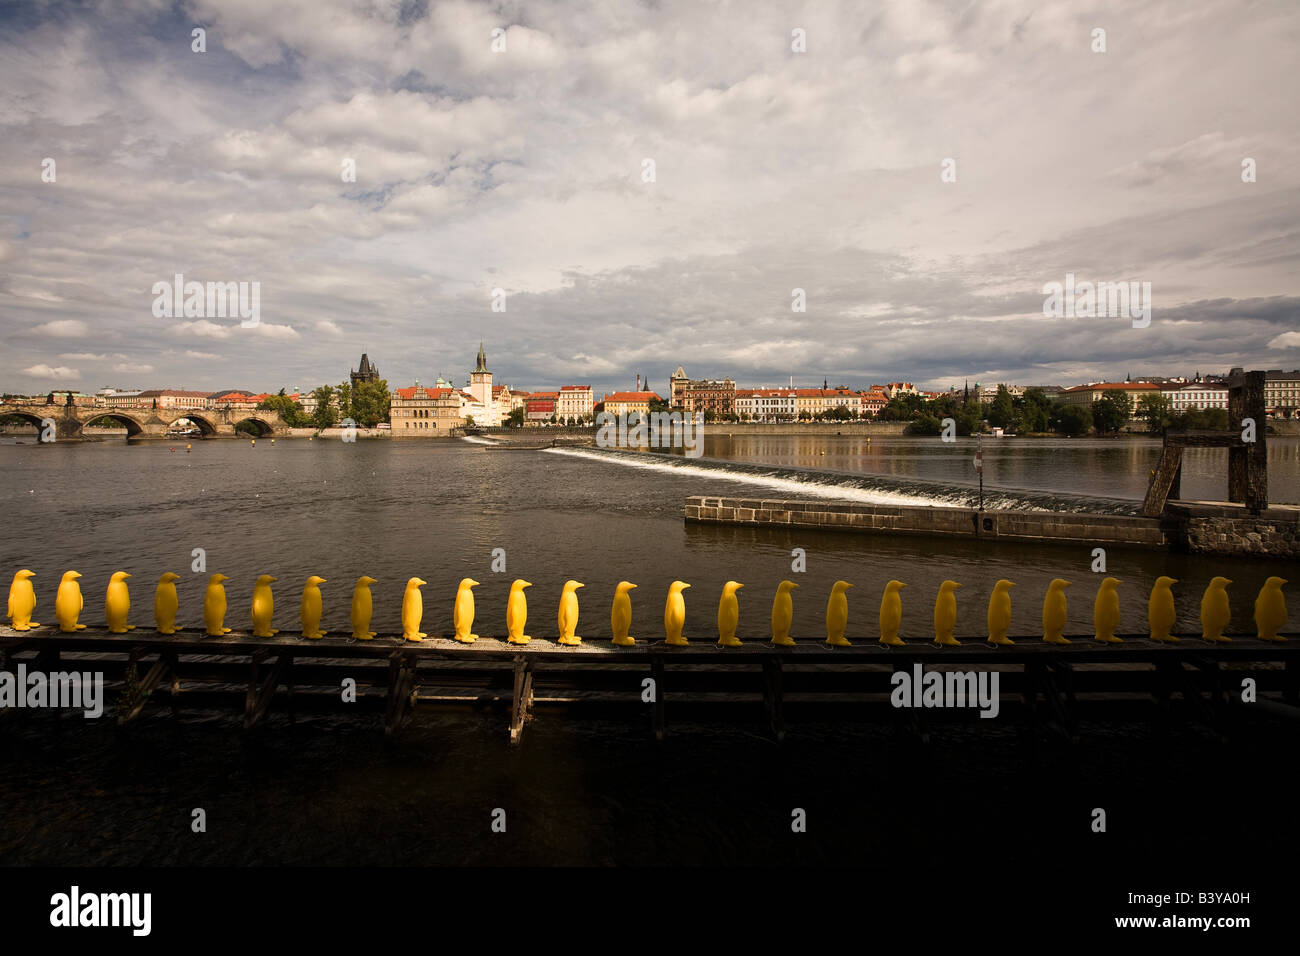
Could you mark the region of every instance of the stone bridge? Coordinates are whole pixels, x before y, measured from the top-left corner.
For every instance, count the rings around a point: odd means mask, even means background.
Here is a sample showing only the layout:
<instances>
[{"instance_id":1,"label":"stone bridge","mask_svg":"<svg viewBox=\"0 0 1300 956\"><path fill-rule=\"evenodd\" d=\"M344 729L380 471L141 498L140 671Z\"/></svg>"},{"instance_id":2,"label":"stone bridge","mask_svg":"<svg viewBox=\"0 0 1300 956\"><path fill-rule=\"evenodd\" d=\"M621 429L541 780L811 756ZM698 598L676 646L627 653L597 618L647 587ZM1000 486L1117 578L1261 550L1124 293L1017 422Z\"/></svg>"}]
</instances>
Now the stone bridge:
<instances>
[{"instance_id":1,"label":"stone bridge","mask_svg":"<svg viewBox=\"0 0 1300 956\"><path fill-rule=\"evenodd\" d=\"M157 408L150 406L126 406L122 407L84 406L32 402L0 405L0 418L19 418L33 425L39 430L45 428L48 420L54 421L56 441L79 440L83 438L82 429L91 424L107 427L126 427L128 439L165 438L170 428L181 419L187 419L199 429L202 437L235 437L237 424L247 423L253 427L259 437L287 437L291 432L277 412L267 409L229 408L199 409L173 408Z\"/></svg>"}]
</instances>

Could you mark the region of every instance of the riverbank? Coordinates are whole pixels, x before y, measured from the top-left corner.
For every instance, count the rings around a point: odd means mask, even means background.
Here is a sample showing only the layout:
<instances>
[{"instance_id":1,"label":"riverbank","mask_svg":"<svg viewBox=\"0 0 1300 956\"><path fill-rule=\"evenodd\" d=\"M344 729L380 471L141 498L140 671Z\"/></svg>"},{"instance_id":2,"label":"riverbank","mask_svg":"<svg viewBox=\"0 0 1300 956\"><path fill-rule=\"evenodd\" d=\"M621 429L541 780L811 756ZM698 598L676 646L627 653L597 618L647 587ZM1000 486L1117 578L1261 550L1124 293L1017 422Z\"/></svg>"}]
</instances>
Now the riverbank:
<instances>
[{"instance_id":1,"label":"riverbank","mask_svg":"<svg viewBox=\"0 0 1300 956\"><path fill-rule=\"evenodd\" d=\"M1242 505L1216 502L1175 502L1161 518L1073 512L1069 513L827 503L816 501L689 496L682 511L686 522L845 531L882 534L938 536L1094 547L1119 546L1166 549L1204 555L1300 558L1300 506L1277 506L1253 516Z\"/></svg>"}]
</instances>

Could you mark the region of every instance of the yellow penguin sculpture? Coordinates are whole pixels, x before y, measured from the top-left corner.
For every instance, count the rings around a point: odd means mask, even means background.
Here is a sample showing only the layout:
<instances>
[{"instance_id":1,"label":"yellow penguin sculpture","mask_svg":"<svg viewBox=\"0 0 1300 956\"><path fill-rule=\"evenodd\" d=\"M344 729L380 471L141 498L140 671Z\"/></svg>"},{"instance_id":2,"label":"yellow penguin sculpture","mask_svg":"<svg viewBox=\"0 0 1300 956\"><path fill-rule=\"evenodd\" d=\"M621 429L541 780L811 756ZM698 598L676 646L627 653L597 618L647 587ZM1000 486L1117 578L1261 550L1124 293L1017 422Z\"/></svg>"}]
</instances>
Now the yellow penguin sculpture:
<instances>
[{"instance_id":1,"label":"yellow penguin sculpture","mask_svg":"<svg viewBox=\"0 0 1300 956\"><path fill-rule=\"evenodd\" d=\"M900 590L907 586L903 581L891 580L886 585L882 597L879 616L879 622L881 635L879 641L882 645L893 646L904 646L905 642L899 635L902 618L902 607Z\"/></svg>"},{"instance_id":2,"label":"yellow penguin sculpture","mask_svg":"<svg viewBox=\"0 0 1300 956\"><path fill-rule=\"evenodd\" d=\"M788 580L782 580L778 586L771 610L771 623L772 637L771 644L779 646L794 646L796 642L790 637L789 630L792 624L793 613L792 590L799 586L795 583Z\"/></svg>"},{"instance_id":3,"label":"yellow penguin sculpture","mask_svg":"<svg viewBox=\"0 0 1300 956\"><path fill-rule=\"evenodd\" d=\"M1223 576L1215 576L1210 582L1203 595L1201 605L1202 639L1211 642L1229 642L1233 639L1222 634L1223 630L1230 622L1231 618L1229 600L1225 587L1233 582Z\"/></svg>"},{"instance_id":4,"label":"yellow penguin sculpture","mask_svg":"<svg viewBox=\"0 0 1300 956\"><path fill-rule=\"evenodd\" d=\"M522 579L516 579L512 584L507 603L506 617L507 625L507 639L509 643L520 644L525 644L531 641L531 636L524 634L527 615L527 603L524 590L533 584Z\"/></svg>"},{"instance_id":5,"label":"yellow penguin sculpture","mask_svg":"<svg viewBox=\"0 0 1300 956\"><path fill-rule=\"evenodd\" d=\"M421 642L428 634L419 630L423 612L422 595L419 588L427 582L417 577L413 577L408 580L402 601L401 616L403 631L403 636L407 641Z\"/></svg>"},{"instance_id":6,"label":"yellow penguin sculpture","mask_svg":"<svg viewBox=\"0 0 1300 956\"><path fill-rule=\"evenodd\" d=\"M1119 597L1116 588L1120 581L1113 577L1105 577L1101 583L1094 604L1094 624L1095 636L1098 641L1108 643L1120 643L1124 640L1116 636L1115 631L1121 620Z\"/></svg>"},{"instance_id":7,"label":"yellow penguin sculpture","mask_svg":"<svg viewBox=\"0 0 1300 956\"><path fill-rule=\"evenodd\" d=\"M1071 642L1062 634L1068 623L1067 601L1064 589L1071 583L1056 577L1050 583L1044 599L1042 614L1042 621L1044 633L1044 641L1055 644L1066 644Z\"/></svg>"},{"instance_id":8,"label":"yellow penguin sculpture","mask_svg":"<svg viewBox=\"0 0 1300 956\"><path fill-rule=\"evenodd\" d=\"M279 579L269 575L262 575L257 578L253 593L251 608L251 613L253 628L252 633L254 637L271 637L278 633L278 629L271 628L274 605L272 589L270 585Z\"/></svg>"},{"instance_id":9,"label":"yellow penguin sculpture","mask_svg":"<svg viewBox=\"0 0 1300 956\"><path fill-rule=\"evenodd\" d=\"M735 647L742 646L742 642L735 634L739 619L739 607L736 591L745 586L741 583L733 581L727 581L724 585L717 613L717 622L719 635L718 646Z\"/></svg>"},{"instance_id":10,"label":"yellow penguin sculpture","mask_svg":"<svg viewBox=\"0 0 1300 956\"><path fill-rule=\"evenodd\" d=\"M960 642L955 638L954 633L957 617L957 608L955 590L961 586L958 582L946 580L941 583L935 602L933 620L935 634L934 643L943 646L960 646Z\"/></svg>"},{"instance_id":11,"label":"yellow penguin sculpture","mask_svg":"<svg viewBox=\"0 0 1300 956\"><path fill-rule=\"evenodd\" d=\"M453 612L453 636L456 641L463 643L473 643L479 635L471 633L475 615L475 604L472 589L480 583L467 576L460 581L454 603Z\"/></svg>"},{"instance_id":12,"label":"yellow penguin sculpture","mask_svg":"<svg viewBox=\"0 0 1300 956\"><path fill-rule=\"evenodd\" d=\"M219 636L231 632L230 628L224 627L224 618L227 608L227 600L223 582L229 579L224 574L216 573L211 575L205 593L203 611L203 617L205 628L205 633L209 636Z\"/></svg>"},{"instance_id":13,"label":"yellow penguin sculpture","mask_svg":"<svg viewBox=\"0 0 1300 956\"><path fill-rule=\"evenodd\" d=\"M363 575L358 579L354 588L351 604L350 619L353 632L353 638L359 640L372 640L378 632L369 631L372 614L372 598L370 586L379 582L375 579Z\"/></svg>"},{"instance_id":14,"label":"yellow penguin sculpture","mask_svg":"<svg viewBox=\"0 0 1300 956\"><path fill-rule=\"evenodd\" d=\"M579 612L579 605L576 589L586 586L574 580L569 580L564 583L558 609L558 626L559 632L558 643L569 645L576 645L581 643L581 638L575 634Z\"/></svg>"},{"instance_id":15,"label":"yellow penguin sculpture","mask_svg":"<svg viewBox=\"0 0 1300 956\"><path fill-rule=\"evenodd\" d=\"M987 612L988 643L996 645L1014 645L1014 641L1007 636L1012 616L1012 607L1010 588L1015 587L1015 583L1006 579L1000 579L995 584L989 602Z\"/></svg>"},{"instance_id":16,"label":"yellow penguin sculpture","mask_svg":"<svg viewBox=\"0 0 1300 956\"><path fill-rule=\"evenodd\" d=\"M664 617L664 623L666 635L666 643L675 646L685 646L689 643L682 633L685 621L685 603L682 591L692 586L682 581L674 581L670 586L665 606Z\"/></svg>"},{"instance_id":17,"label":"yellow penguin sculpture","mask_svg":"<svg viewBox=\"0 0 1300 956\"><path fill-rule=\"evenodd\" d=\"M1258 637L1263 640L1274 641L1284 641L1288 639L1278 633L1286 624L1288 615L1285 598L1280 587L1289 582L1277 576L1271 576L1266 580L1257 597L1254 606L1254 616Z\"/></svg>"},{"instance_id":18,"label":"yellow penguin sculpture","mask_svg":"<svg viewBox=\"0 0 1300 956\"><path fill-rule=\"evenodd\" d=\"M105 604L106 619L109 632L122 634L136 627L127 623L130 606L129 588L125 581L132 576L126 572L119 571L113 573L106 591Z\"/></svg>"},{"instance_id":19,"label":"yellow penguin sculpture","mask_svg":"<svg viewBox=\"0 0 1300 956\"><path fill-rule=\"evenodd\" d=\"M827 632L826 644L832 646L847 647L852 645L845 635L848 617L847 589L853 587L851 583L841 580L834 583L827 604L825 617Z\"/></svg>"},{"instance_id":20,"label":"yellow penguin sculpture","mask_svg":"<svg viewBox=\"0 0 1300 956\"><path fill-rule=\"evenodd\" d=\"M611 628L613 636L613 644L620 646L630 646L635 644L635 639L629 635L632 616L632 611L629 591L638 585L622 580L617 586L611 610Z\"/></svg>"},{"instance_id":21,"label":"yellow penguin sculpture","mask_svg":"<svg viewBox=\"0 0 1300 956\"><path fill-rule=\"evenodd\" d=\"M311 639L319 639L324 637L327 632L320 629L323 607L323 600L319 585L326 583L326 579L313 575L306 580L302 595L300 609L301 632L303 637Z\"/></svg>"},{"instance_id":22,"label":"yellow penguin sculpture","mask_svg":"<svg viewBox=\"0 0 1300 956\"><path fill-rule=\"evenodd\" d=\"M175 583L181 577L173 572L165 572L159 579L155 593L154 610L156 627L159 633L168 635L183 629L175 624L179 604Z\"/></svg>"},{"instance_id":23,"label":"yellow penguin sculpture","mask_svg":"<svg viewBox=\"0 0 1300 956\"><path fill-rule=\"evenodd\" d=\"M1148 611L1148 620L1151 639L1160 642L1176 642L1180 639L1172 634L1172 630L1176 623L1175 601L1171 589L1172 585L1178 583L1177 579L1166 576L1159 576L1156 581L1149 596Z\"/></svg>"},{"instance_id":24,"label":"yellow penguin sculpture","mask_svg":"<svg viewBox=\"0 0 1300 956\"><path fill-rule=\"evenodd\" d=\"M31 579L36 575L28 569L22 569L15 574L10 587L7 612L14 630L24 631L41 626L30 619L35 610L36 598Z\"/></svg>"},{"instance_id":25,"label":"yellow penguin sculpture","mask_svg":"<svg viewBox=\"0 0 1300 956\"><path fill-rule=\"evenodd\" d=\"M78 623L79 614L85 605L78 581L81 576L77 571L66 571L62 577L56 596L55 610L57 623L62 632L71 633L87 626Z\"/></svg>"}]
</instances>

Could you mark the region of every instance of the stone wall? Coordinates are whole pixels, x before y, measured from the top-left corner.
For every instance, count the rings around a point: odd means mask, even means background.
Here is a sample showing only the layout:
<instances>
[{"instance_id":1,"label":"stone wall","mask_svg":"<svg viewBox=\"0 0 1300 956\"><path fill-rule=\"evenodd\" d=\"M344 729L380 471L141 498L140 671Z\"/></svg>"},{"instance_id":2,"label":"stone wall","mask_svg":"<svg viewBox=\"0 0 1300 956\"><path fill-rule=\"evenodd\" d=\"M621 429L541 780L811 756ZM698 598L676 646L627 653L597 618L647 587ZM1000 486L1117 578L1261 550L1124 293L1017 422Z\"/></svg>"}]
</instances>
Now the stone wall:
<instances>
[{"instance_id":1,"label":"stone wall","mask_svg":"<svg viewBox=\"0 0 1300 956\"><path fill-rule=\"evenodd\" d=\"M1042 542L1077 543L1165 547L1170 543L1160 519L1072 513L1012 511L983 511L961 508L844 504L817 500L737 499L707 496L687 497L684 514L687 521L903 534L952 535L965 537Z\"/></svg>"},{"instance_id":2,"label":"stone wall","mask_svg":"<svg viewBox=\"0 0 1300 956\"><path fill-rule=\"evenodd\" d=\"M1251 515L1241 504L1181 502L1169 504L1167 514L1174 519L1174 546L1187 552L1232 555L1256 555L1300 559L1300 506L1271 507L1258 515Z\"/></svg>"}]
</instances>

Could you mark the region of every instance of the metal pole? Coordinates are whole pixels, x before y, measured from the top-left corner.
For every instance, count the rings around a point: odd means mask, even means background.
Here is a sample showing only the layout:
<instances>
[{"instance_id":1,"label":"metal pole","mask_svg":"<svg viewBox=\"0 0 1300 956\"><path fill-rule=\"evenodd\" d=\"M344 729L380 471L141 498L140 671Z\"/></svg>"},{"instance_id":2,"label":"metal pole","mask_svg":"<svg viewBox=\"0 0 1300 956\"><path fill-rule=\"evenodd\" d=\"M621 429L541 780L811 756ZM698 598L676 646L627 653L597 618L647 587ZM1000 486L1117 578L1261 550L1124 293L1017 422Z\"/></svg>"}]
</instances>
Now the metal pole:
<instances>
[{"instance_id":1,"label":"metal pole","mask_svg":"<svg viewBox=\"0 0 1300 956\"><path fill-rule=\"evenodd\" d=\"M982 445L982 433L977 433L977 449L975 461L977 473L979 478L979 502L978 511L983 512L983 468Z\"/></svg>"}]
</instances>

